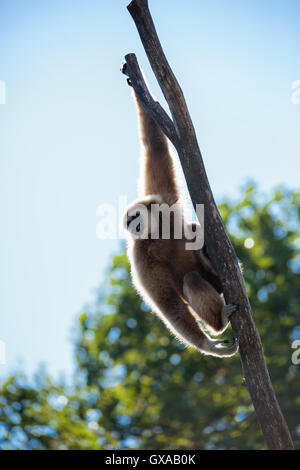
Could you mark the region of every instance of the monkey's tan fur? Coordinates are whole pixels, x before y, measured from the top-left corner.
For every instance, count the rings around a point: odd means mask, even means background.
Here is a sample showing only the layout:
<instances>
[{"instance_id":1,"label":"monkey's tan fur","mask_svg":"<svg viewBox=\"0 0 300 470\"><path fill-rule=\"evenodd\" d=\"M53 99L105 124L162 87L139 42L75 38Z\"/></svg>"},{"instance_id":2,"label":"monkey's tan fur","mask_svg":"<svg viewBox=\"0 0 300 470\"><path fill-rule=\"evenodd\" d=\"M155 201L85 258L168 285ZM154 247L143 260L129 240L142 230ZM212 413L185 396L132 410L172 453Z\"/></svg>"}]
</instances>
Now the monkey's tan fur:
<instances>
[{"instance_id":1,"label":"monkey's tan fur","mask_svg":"<svg viewBox=\"0 0 300 470\"><path fill-rule=\"evenodd\" d=\"M186 239L175 239L174 232L175 220L171 219L171 234L170 239L164 239L160 237L156 239L131 236L129 240L128 253L131 264L133 281L138 291L155 312L159 315L169 328L182 342L195 348L206 354L221 357L234 355L238 348L236 342L229 346L220 346L225 341L212 339L202 330L203 325L213 334L218 334L225 330L228 324L228 316L235 311L236 306L230 305L225 306L220 296L222 288L221 283L208 258L203 251L186 250ZM130 224L135 217L129 217L128 213L140 212L135 208L140 204L144 204L149 214L151 205L165 203L171 206L179 200L179 193L172 158L169 151L167 139L156 124L144 111L136 98L140 127L140 132L143 150L144 186L143 190L144 196L140 200L136 201L128 208L124 218L124 226L132 236L132 230ZM149 224L149 234L151 230L151 224Z\"/></svg>"}]
</instances>

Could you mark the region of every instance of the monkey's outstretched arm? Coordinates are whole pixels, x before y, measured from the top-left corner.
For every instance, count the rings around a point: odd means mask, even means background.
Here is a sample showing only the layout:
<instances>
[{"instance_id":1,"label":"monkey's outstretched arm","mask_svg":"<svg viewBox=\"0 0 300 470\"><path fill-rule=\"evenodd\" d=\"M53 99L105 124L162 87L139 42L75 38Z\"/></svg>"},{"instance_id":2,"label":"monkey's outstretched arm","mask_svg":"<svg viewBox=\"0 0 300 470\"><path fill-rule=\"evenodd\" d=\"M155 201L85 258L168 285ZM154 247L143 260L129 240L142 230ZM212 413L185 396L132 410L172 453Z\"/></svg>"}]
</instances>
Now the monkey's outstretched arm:
<instances>
[{"instance_id":1,"label":"monkey's outstretched arm","mask_svg":"<svg viewBox=\"0 0 300 470\"><path fill-rule=\"evenodd\" d=\"M140 104L138 99L133 91L136 100L140 129L141 140L143 145L144 159L143 165L144 177L144 195L158 194L162 196L163 201L169 205L176 203L179 198L179 193L176 182L173 160L169 150L167 139L153 119L145 112Z\"/></svg>"}]
</instances>

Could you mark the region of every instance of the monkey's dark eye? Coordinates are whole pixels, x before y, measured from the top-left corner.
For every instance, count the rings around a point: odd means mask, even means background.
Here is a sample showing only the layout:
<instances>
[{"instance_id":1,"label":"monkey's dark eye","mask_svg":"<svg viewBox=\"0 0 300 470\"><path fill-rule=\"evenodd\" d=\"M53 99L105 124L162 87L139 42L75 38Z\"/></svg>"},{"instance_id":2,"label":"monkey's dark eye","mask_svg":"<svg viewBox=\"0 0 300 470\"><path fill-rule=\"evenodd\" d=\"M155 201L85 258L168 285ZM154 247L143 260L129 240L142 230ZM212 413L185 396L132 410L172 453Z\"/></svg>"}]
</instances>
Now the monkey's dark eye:
<instances>
[{"instance_id":1,"label":"monkey's dark eye","mask_svg":"<svg viewBox=\"0 0 300 470\"><path fill-rule=\"evenodd\" d=\"M141 229L140 224L141 223L139 223L136 228L136 232L139 233L140 233L140 227Z\"/></svg>"}]
</instances>

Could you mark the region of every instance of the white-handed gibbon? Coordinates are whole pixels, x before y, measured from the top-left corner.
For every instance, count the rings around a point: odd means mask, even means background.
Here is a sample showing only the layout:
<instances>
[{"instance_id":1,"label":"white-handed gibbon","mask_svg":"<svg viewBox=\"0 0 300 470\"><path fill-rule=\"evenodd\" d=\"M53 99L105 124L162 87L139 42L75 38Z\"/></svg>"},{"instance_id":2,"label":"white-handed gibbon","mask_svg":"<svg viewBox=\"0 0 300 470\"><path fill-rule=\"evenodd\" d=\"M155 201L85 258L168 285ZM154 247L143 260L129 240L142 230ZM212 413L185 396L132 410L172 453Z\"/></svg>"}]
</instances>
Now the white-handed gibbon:
<instances>
[{"instance_id":1,"label":"white-handed gibbon","mask_svg":"<svg viewBox=\"0 0 300 470\"><path fill-rule=\"evenodd\" d=\"M219 334L227 328L229 316L238 308L235 304L224 305L221 297L222 289L221 283L204 248L200 250L186 250L186 237L175 238L175 218L170 217L170 235L169 240L161 236L161 215L154 220L151 209L155 205L165 204L172 206L178 202L180 196L172 157L170 153L167 139L158 126L146 113L135 95L139 119L140 133L143 149L143 196L127 208L123 221L123 226L129 232L128 255L130 260L133 283L144 300L165 323L180 341L195 348L205 354L221 357L232 356L237 352L238 346L235 340L232 345L222 346L229 341L212 339L203 331L207 328L212 334ZM156 237L151 236L156 230ZM195 222L191 226L195 230ZM181 219L183 224L187 222Z\"/></svg>"}]
</instances>

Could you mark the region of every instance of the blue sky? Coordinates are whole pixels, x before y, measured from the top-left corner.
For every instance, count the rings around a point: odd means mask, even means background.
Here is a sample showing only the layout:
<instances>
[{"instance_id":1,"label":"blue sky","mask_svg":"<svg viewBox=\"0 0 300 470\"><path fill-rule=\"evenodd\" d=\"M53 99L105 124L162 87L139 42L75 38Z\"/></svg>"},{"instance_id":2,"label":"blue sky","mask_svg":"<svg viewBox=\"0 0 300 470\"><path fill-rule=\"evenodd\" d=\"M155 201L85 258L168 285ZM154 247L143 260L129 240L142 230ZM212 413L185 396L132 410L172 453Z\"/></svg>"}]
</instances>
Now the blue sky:
<instances>
[{"instance_id":1,"label":"blue sky","mask_svg":"<svg viewBox=\"0 0 300 470\"><path fill-rule=\"evenodd\" d=\"M1 215L0 248L0 339L6 343L7 365L0 365L0 378L19 367L32 373L43 360L54 375L72 372L71 330L76 317L86 303L93 300L97 288L103 280L111 255L118 250L118 240L99 240L96 236L96 210L100 203L118 204L119 195L127 195L129 200L136 198L139 148L135 111L128 87L119 71L125 53L135 52L155 95L164 104L148 65L134 25L126 9L126 1L80 0L0 0L0 79L6 82L6 105L0 105L0 211ZM150 0L150 7L165 51L185 94L195 126L210 182L217 200L226 195L235 195L247 179L256 179L266 192L279 183L299 189L300 159L299 143L300 105L291 104L292 82L300 79L299 28L300 4L299 0L212 0L208 2L192 0Z\"/></svg>"}]
</instances>

